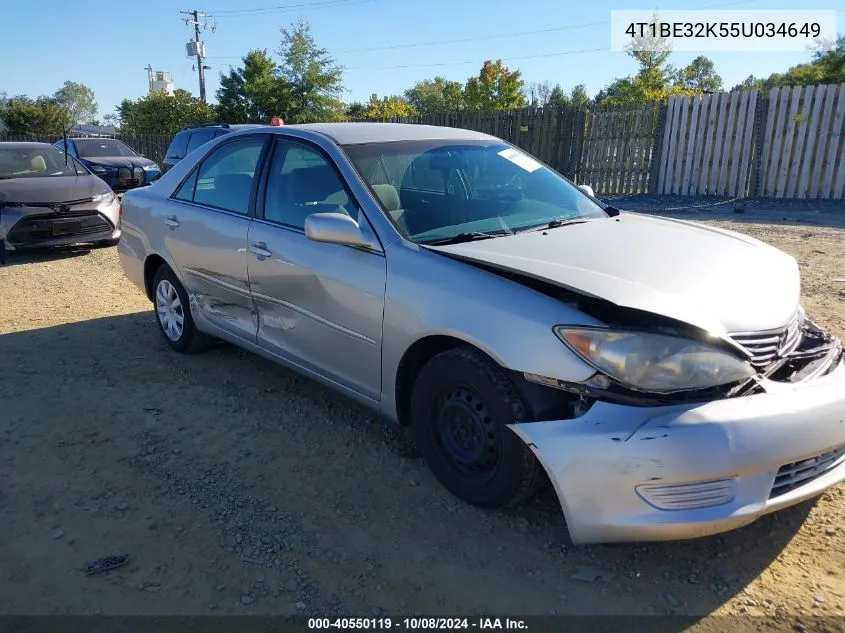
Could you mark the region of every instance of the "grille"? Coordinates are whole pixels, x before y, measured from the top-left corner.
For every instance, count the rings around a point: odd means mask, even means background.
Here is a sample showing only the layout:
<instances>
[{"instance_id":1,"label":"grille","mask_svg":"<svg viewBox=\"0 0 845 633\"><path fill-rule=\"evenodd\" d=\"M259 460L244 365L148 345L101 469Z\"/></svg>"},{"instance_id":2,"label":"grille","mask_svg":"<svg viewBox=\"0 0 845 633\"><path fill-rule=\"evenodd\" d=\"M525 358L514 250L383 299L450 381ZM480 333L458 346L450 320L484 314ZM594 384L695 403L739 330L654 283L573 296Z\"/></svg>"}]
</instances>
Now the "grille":
<instances>
[{"instance_id":1,"label":"grille","mask_svg":"<svg viewBox=\"0 0 845 633\"><path fill-rule=\"evenodd\" d=\"M126 167L120 167L117 172L118 186L125 189L137 186L143 183L144 174L143 173L143 169L139 168L133 169ZM136 172L140 172L140 180L138 176Z\"/></svg>"},{"instance_id":2,"label":"grille","mask_svg":"<svg viewBox=\"0 0 845 633\"><path fill-rule=\"evenodd\" d=\"M55 239L69 237L84 237L104 233L110 233L114 228L110 222L98 213L88 211L63 214L59 216L29 216L22 219L9 231L7 238L10 243L16 246L36 245L40 242L47 242Z\"/></svg>"},{"instance_id":3,"label":"grille","mask_svg":"<svg viewBox=\"0 0 845 633\"><path fill-rule=\"evenodd\" d=\"M144 168L136 167L133 170L133 178L138 181L139 185L144 183L145 177L145 173L143 169Z\"/></svg>"},{"instance_id":4,"label":"grille","mask_svg":"<svg viewBox=\"0 0 845 633\"><path fill-rule=\"evenodd\" d=\"M750 361L755 368L760 369L765 367L779 356L784 356L794 350L801 341L801 329L804 319L803 311L799 311L787 326L772 331L732 333L731 338L745 349L751 356Z\"/></svg>"},{"instance_id":5,"label":"grille","mask_svg":"<svg viewBox=\"0 0 845 633\"><path fill-rule=\"evenodd\" d=\"M815 479L845 462L845 446L805 460L783 465L779 469L769 496L770 499L786 494Z\"/></svg>"}]
</instances>

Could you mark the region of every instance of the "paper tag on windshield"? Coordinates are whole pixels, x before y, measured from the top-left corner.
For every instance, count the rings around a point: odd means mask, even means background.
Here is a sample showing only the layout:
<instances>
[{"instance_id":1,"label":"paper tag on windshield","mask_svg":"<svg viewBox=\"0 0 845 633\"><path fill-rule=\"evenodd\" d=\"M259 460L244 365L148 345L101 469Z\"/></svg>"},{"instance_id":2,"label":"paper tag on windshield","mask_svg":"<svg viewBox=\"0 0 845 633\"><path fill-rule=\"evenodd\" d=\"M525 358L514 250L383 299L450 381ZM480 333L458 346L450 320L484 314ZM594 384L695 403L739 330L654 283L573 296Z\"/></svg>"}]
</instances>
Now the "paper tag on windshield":
<instances>
[{"instance_id":1,"label":"paper tag on windshield","mask_svg":"<svg viewBox=\"0 0 845 633\"><path fill-rule=\"evenodd\" d=\"M508 148L497 153L502 157L530 173L542 167L541 163L540 163L528 155L520 152L513 148Z\"/></svg>"}]
</instances>

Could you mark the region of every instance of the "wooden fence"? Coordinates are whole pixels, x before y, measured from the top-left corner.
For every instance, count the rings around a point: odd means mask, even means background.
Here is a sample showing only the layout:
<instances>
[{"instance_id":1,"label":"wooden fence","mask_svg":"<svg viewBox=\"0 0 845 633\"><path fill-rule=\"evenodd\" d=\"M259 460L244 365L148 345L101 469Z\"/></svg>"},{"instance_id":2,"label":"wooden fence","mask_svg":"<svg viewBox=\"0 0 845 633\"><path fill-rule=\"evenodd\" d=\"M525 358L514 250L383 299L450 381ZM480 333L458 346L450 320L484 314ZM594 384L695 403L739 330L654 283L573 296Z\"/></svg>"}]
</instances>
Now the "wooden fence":
<instances>
[{"instance_id":1,"label":"wooden fence","mask_svg":"<svg viewBox=\"0 0 845 633\"><path fill-rule=\"evenodd\" d=\"M746 193L752 164L751 155L758 99L758 90L710 95L672 97L668 101L657 180L656 192L664 194L737 196Z\"/></svg>"},{"instance_id":2,"label":"wooden fence","mask_svg":"<svg viewBox=\"0 0 845 633\"><path fill-rule=\"evenodd\" d=\"M597 192L604 194L622 194L647 193L649 189L649 178L660 109L660 103L648 103L629 106L599 106L588 111L583 132L584 140L576 177L579 183L589 184Z\"/></svg>"},{"instance_id":3,"label":"wooden fence","mask_svg":"<svg viewBox=\"0 0 845 633\"><path fill-rule=\"evenodd\" d=\"M770 92L761 154L757 193L766 197L789 198L825 198L842 199L845 192L845 131L842 126L845 115L845 84L773 88Z\"/></svg>"}]
</instances>

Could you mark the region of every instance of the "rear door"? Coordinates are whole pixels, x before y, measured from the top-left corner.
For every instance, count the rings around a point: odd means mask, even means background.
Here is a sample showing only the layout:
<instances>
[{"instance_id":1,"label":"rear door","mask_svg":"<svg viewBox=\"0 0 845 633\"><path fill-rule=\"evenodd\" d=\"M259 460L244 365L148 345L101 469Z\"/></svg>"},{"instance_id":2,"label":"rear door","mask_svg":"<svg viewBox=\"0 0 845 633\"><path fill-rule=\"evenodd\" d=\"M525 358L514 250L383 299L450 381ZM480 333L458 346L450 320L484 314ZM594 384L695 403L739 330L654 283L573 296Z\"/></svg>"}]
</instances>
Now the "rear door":
<instances>
[{"instance_id":1,"label":"rear door","mask_svg":"<svg viewBox=\"0 0 845 633\"><path fill-rule=\"evenodd\" d=\"M314 145L278 136L262 183L263 201L249 231L249 275L252 294L258 313L258 341L261 346L348 389L372 399L380 398L382 324L386 275L386 260L383 252L312 241L304 233L305 218L314 212L345 212L372 231L330 157Z\"/></svg>"},{"instance_id":2,"label":"rear door","mask_svg":"<svg viewBox=\"0 0 845 633\"><path fill-rule=\"evenodd\" d=\"M255 203L259 168L269 137L265 133L234 138L215 147L188 176L173 196L161 220L164 225L166 247L181 274L190 298L192 310L215 328L254 343L257 329L255 312L249 290L247 251L248 232Z\"/></svg>"}]
</instances>

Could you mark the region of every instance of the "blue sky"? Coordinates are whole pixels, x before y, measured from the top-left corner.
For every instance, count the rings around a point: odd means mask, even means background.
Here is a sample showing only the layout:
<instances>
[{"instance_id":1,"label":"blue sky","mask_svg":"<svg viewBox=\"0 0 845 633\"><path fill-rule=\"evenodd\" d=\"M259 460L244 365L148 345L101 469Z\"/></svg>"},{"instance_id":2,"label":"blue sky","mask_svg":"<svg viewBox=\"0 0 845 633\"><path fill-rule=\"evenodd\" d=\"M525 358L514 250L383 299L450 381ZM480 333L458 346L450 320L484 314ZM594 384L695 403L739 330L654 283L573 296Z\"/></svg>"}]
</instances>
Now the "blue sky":
<instances>
[{"instance_id":1,"label":"blue sky","mask_svg":"<svg viewBox=\"0 0 845 633\"><path fill-rule=\"evenodd\" d=\"M591 96L616 77L630 75L637 67L625 53L610 51L610 10L615 9L690 9L715 7L739 9L796 9L796 0L704 0L631 2L624 0L244 0L239 3L211 0L205 5L180 5L168 0L146 0L142 3L118 4L92 0L24 2L7 0L3 13L4 29L0 44L0 91L34 96L53 93L66 79L84 83L94 90L102 115L111 112L123 98L138 98L147 92L146 65L173 72L176 87L198 94L197 75L191 68L195 60L185 57L185 44L193 34L180 19L179 9L201 9L215 16L216 30L205 32L209 100L213 102L219 74L253 48L277 49L280 38L279 29L300 17L307 20L317 41L345 67L346 100L366 100L370 94L399 94L417 80L440 75L462 82L477 71L485 59L501 57L510 68L518 67L526 80L558 82L567 89L584 82ZM809 53L710 53L727 89L751 74L764 76L810 58ZM841 0L816 0L806 9L838 9L838 32L845 31ZM687 64L697 53L673 53L671 64Z\"/></svg>"}]
</instances>

